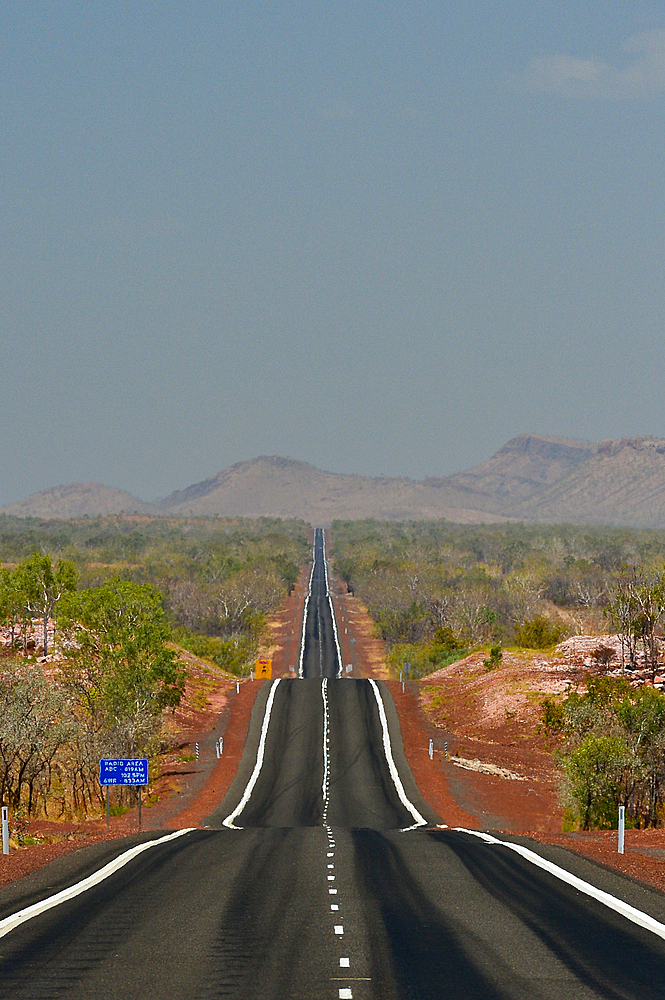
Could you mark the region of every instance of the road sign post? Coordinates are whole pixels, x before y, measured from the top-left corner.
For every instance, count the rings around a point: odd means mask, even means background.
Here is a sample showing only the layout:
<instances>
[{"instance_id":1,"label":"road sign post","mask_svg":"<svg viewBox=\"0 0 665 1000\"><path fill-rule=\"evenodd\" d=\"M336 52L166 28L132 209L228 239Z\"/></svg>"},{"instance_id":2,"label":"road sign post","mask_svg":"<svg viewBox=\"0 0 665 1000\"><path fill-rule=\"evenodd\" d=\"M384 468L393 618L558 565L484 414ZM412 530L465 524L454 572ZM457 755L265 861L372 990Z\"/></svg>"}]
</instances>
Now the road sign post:
<instances>
[{"instance_id":1,"label":"road sign post","mask_svg":"<svg viewBox=\"0 0 665 1000\"><path fill-rule=\"evenodd\" d=\"M138 826L141 830L141 788L148 785L149 771L147 758L104 758L99 761L100 766L99 781L101 786L107 786L107 826L110 821L109 786L114 785L138 786Z\"/></svg>"}]
</instances>

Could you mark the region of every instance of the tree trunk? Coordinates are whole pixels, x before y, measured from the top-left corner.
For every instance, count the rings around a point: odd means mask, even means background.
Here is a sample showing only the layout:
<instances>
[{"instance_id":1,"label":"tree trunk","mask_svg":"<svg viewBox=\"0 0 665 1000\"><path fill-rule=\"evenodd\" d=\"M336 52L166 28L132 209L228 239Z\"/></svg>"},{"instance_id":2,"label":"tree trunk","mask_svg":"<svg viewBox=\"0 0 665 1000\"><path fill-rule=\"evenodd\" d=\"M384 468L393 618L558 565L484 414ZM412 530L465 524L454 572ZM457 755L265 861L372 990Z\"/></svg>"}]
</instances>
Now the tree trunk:
<instances>
[{"instance_id":1,"label":"tree trunk","mask_svg":"<svg viewBox=\"0 0 665 1000\"><path fill-rule=\"evenodd\" d=\"M590 826L590 818L592 799L590 790L587 794L587 800L583 828L585 830L589 830Z\"/></svg>"}]
</instances>

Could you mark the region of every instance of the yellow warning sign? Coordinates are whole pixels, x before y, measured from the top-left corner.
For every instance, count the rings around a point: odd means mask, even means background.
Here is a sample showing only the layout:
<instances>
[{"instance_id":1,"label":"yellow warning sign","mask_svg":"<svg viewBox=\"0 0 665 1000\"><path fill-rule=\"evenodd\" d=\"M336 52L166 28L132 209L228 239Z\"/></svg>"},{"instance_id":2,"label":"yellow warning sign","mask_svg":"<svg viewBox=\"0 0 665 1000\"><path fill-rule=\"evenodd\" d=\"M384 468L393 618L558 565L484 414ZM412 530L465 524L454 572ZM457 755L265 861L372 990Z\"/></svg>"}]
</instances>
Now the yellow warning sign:
<instances>
[{"instance_id":1,"label":"yellow warning sign","mask_svg":"<svg viewBox=\"0 0 665 1000\"><path fill-rule=\"evenodd\" d=\"M263 658L256 661L255 677L258 679L263 678L272 679L272 659Z\"/></svg>"}]
</instances>

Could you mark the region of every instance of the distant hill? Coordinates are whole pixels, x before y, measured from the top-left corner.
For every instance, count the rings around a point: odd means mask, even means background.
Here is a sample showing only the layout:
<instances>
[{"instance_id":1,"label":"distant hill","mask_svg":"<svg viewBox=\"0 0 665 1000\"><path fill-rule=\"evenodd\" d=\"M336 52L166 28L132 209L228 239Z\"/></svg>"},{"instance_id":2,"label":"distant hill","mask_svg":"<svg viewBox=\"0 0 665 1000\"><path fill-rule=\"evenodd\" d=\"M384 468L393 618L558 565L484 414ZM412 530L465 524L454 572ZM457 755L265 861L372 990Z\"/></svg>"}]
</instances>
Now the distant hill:
<instances>
[{"instance_id":1,"label":"distant hill","mask_svg":"<svg viewBox=\"0 0 665 1000\"><path fill-rule=\"evenodd\" d=\"M491 498L492 506L518 503L540 493L544 488L557 481L594 455L598 446L589 442L555 438L523 433L510 441L486 462L465 472L459 473L442 480L425 480L425 482L439 482L482 493Z\"/></svg>"},{"instance_id":2,"label":"distant hill","mask_svg":"<svg viewBox=\"0 0 665 1000\"><path fill-rule=\"evenodd\" d=\"M645 437L602 442L590 458L572 468L557 480L518 504L504 506L504 511L527 520L541 522L567 521L575 523L598 523L657 528L665 528L665 440Z\"/></svg>"},{"instance_id":3,"label":"distant hill","mask_svg":"<svg viewBox=\"0 0 665 1000\"><path fill-rule=\"evenodd\" d=\"M269 455L239 463L150 505L123 491L92 483L55 487L4 508L4 513L24 516L69 518L119 512L179 516L270 516L300 518L311 523L326 524L335 519L429 520L442 518L459 523L507 521L595 523L665 528L665 440L646 436L594 443L527 434L512 439L487 461L464 472L441 478L432 477L419 482L407 478L367 477L326 472L304 462Z\"/></svg>"},{"instance_id":4,"label":"distant hill","mask_svg":"<svg viewBox=\"0 0 665 1000\"><path fill-rule=\"evenodd\" d=\"M19 517L60 518L66 519L103 514L130 513L153 514L157 513L155 507L122 490L96 483L77 483L47 489L32 495L26 499L3 508L1 512Z\"/></svg>"},{"instance_id":5,"label":"distant hill","mask_svg":"<svg viewBox=\"0 0 665 1000\"><path fill-rule=\"evenodd\" d=\"M499 514L473 508L473 495L467 490L450 486L436 487L404 478L378 477L374 478L325 472L307 463L274 456L262 456L251 461L238 463L222 471L212 478L172 494L156 504L164 513L185 515L270 516L301 518L312 523L325 524L335 519L359 519L369 517L384 519L435 519L444 517L464 523L483 520L492 521L505 519Z\"/></svg>"}]
</instances>

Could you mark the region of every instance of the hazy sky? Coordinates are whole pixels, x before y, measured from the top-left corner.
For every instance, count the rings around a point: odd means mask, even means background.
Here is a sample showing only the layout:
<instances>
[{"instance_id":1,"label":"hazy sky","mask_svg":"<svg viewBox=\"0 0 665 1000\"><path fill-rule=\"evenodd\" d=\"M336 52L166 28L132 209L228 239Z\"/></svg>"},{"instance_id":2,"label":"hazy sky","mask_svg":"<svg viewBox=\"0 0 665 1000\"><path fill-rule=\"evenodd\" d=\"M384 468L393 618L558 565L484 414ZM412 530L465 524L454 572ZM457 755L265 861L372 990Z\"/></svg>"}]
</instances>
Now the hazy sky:
<instances>
[{"instance_id":1,"label":"hazy sky","mask_svg":"<svg viewBox=\"0 0 665 1000\"><path fill-rule=\"evenodd\" d=\"M662 1L568 0L304 3L204 2L5 2L0 9L2 416L0 504L60 482L98 480L152 499L262 453L288 455L330 470L419 477L451 473L480 461L522 431L595 439L649 433L665 436L664 333L665 8Z\"/></svg>"}]
</instances>

